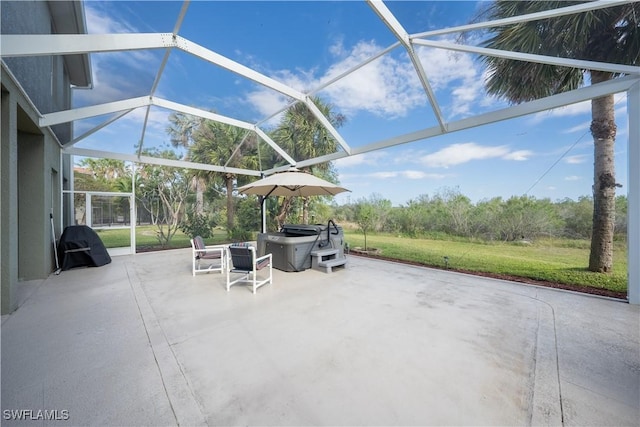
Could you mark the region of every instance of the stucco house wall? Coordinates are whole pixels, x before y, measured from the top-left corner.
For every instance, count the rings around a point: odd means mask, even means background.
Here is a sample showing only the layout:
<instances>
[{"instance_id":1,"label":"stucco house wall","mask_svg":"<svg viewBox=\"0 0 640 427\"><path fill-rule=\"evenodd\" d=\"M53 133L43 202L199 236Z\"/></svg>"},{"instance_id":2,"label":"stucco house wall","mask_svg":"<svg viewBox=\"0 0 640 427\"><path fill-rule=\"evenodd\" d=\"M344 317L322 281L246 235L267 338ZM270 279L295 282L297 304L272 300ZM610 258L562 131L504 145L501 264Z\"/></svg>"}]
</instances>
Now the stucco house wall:
<instances>
[{"instance_id":1,"label":"stucco house wall","mask_svg":"<svg viewBox=\"0 0 640 427\"><path fill-rule=\"evenodd\" d=\"M71 123L48 128L38 127L39 115L71 108L71 80L67 58L60 56L38 57L2 58L2 81L0 173L2 179L0 190L0 248L1 314L7 314L18 308L17 289L19 281L45 279L55 268L55 263L50 215L54 215L55 235L59 237L63 227L61 203L63 187L70 183L70 160L61 156L61 144L70 140L73 135ZM82 10L79 2L2 1L0 27L3 34L51 34L59 31L70 32L68 21L76 21L66 16L64 12ZM75 32L85 32L82 27Z\"/></svg>"}]
</instances>

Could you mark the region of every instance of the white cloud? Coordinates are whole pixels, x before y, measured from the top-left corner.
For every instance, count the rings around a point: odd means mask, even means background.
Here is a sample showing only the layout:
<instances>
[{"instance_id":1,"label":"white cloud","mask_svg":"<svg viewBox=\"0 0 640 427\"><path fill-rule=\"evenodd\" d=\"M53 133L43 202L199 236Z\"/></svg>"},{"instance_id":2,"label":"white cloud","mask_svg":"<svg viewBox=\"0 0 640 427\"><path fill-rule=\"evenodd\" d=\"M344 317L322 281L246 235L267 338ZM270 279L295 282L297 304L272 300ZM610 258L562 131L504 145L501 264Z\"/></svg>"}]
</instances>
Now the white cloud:
<instances>
[{"instance_id":1,"label":"white cloud","mask_svg":"<svg viewBox=\"0 0 640 427\"><path fill-rule=\"evenodd\" d=\"M100 3L96 2L85 2L85 16L87 27L87 32L91 34L131 33L138 30L122 19L114 19L103 10L100 7Z\"/></svg>"},{"instance_id":2,"label":"white cloud","mask_svg":"<svg viewBox=\"0 0 640 427\"><path fill-rule=\"evenodd\" d=\"M370 177L382 179L393 178L398 176L398 172L390 171L379 171L381 172L377 172L369 174L367 175Z\"/></svg>"},{"instance_id":3,"label":"white cloud","mask_svg":"<svg viewBox=\"0 0 640 427\"><path fill-rule=\"evenodd\" d=\"M383 171L367 174L367 176L380 179L397 178L397 177L404 178L412 180L416 180L429 179L438 180L446 178L445 174L426 173L422 171L410 170L405 170L403 171Z\"/></svg>"},{"instance_id":4,"label":"white cloud","mask_svg":"<svg viewBox=\"0 0 640 427\"><path fill-rule=\"evenodd\" d=\"M404 149L393 152L393 154L389 156L391 158L386 162L392 162L399 165L405 166L409 164L420 164L420 159L428 152L422 149L408 148L404 148Z\"/></svg>"},{"instance_id":5,"label":"white cloud","mask_svg":"<svg viewBox=\"0 0 640 427\"><path fill-rule=\"evenodd\" d=\"M401 117L406 115L410 110L427 102L416 75L410 63L403 54L399 57L388 54L368 64L326 88L321 93L326 95L330 101L346 114L352 114L360 110L365 110L378 116L393 117ZM380 52L384 48L371 41L360 41L350 50L346 56L330 67L327 71L318 81L326 81L334 78Z\"/></svg>"},{"instance_id":6,"label":"white cloud","mask_svg":"<svg viewBox=\"0 0 640 427\"><path fill-rule=\"evenodd\" d=\"M423 164L429 167L438 167L445 168L475 160L479 160L493 158L501 158L507 160L516 160L520 161L527 160L533 153L527 150L512 151L506 146L484 146L471 142L468 143L461 143L453 144L434 153L424 156L420 159Z\"/></svg>"},{"instance_id":7,"label":"white cloud","mask_svg":"<svg viewBox=\"0 0 640 427\"><path fill-rule=\"evenodd\" d=\"M378 116L391 117L405 116L411 109L427 102L409 62L399 60L389 55L385 55L324 89L319 94L340 111L348 115L361 110L365 110ZM334 78L382 50L383 48L370 41L361 41L348 51L339 43L333 45L330 50L331 54L340 55L339 61L334 64L322 75L316 77L315 70L297 70L296 75L288 70L279 70L269 73L271 77L297 90L304 92L320 87L322 83ZM270 95L270 89L260 87L246 95L249 101L257 110L266 115L272 114L288 102L285 97Z\"/></svg>"},{"instance_id":8,"label":"white cloud","mask_svg":"<svg viewBox=\"0 0 640 427\"><path fill-rule=\"evenodd\" d=\"M335 160L334 162L337 167L343 168L347 168L362 165L368 165L373 166L378 164L380 159L384 159L389 156L381 152L371 152L357 155L350 156Z\"/></svg>"},{"instance_id":9,"label":"white cloud","mask_svg":"<svg viewBox=\"0 0 640 427\"><path fill-rule=\"evenodd\" d=\"M577 181L583 179L579 176L574 175L570 176L566 176L564 179L564 180L569 181Z\"/></svg>"},{"instance_id":10,"label":"white cloud","mask_svg":"<svg viewBox=\"0 0 640 427\"><path fill-rule=\"evenodd\" d=\"M447 177L445 174L427 173L420 171L407 170L402 172L402 176L403 176L409 179L431 179L438 180L443 179Z\"/></svg>"},{"instance_id":11,"label":"white cloud","mask_svg":"<svg viewBox=\"0 0 640 427\"><path fill-rule=\"evenodd\" d=\"M396 54L388 53L323 89L319 94L344 114L353 115L360 111L365 111L378 116L388 118L404 117L413 109L428 105L427 97L411 62L405 53ZM452 115L469 115L475 105L485 106L494 101L485 95L481 70L470 55L451 53L441 49L418 48L417 52L428 76L428 80L434 91L447 91L451 97L451 104L446 107ZM383 47L372 41L361 40L350 48L343 45L342 40L338 40L328 50L336 58L336 62L321 75L317 75L315 70L296 70L295 74L288 70L279 70L269 73L273 78L301 91L305 92L316 88L367 60L382 51ZM260 95L269 89L259 88L246 96L255 107L264 114L271 114L286 103L286 99Z\"/></svg>"},{"instance_id":12,"label":"white cloud","mask_svg":"<svg viewBox=\"0 0 640 427\"><path fill-rule=\"evenodd\" d=\"M430 82L434 90L446 89L452 81L459 80L463 82L468 82L478 77L478 73L470 55L461 53L456 53L443 49L420 47L417 51ZM450 42L453 40L445 40Z\"/></svg>"},{"instance_id":13,"label":"white cloud","mask_svg":"<svg viewBox=\"0 0 640 427\"><path fill-rule=\"evenodd\" d=\"M564 130L562 133L567 134L579 132L589 132L590 126L590 121L588 122L584 122L580 124Z\"/></svg>"},{"instance_id":14,"label":"white cloud","mask_svg":"<svg viewBox=\"0 0 640 427\"><path fill-rule=\"evenodd\" d=\"M406 115L411 109L427 102L411 64L406 60L402 61L390 55L385 55L322 90L319 94L340 111L348 115L361 110L366 110L375 115L387 117L398 117ZM330 53L338 56L338 60L322 75L316 76L316 70L297 70L296 75L288 70L279 70L269 73L275 79L291 87L304 92L320 87L325 82L334 78L384 49L371 41L361 41L348 51L341 43L335 43L330 49ZM277 98L262 94L271 90L260 87L246 96L261 113L272 114L288 102L284 97Z\"/></svg>"},{"instance_id":15,"label":"white cloud","mask_svg":"<svg viewBox=\"0 0 640 427\"><path fill-rule=\"evenodd\" d=\"M95 53L91 55L91 62L93 86L92 90L73 90L73 107L79 107L93 105L122 100L149 94L159 65L162 52L135 50L133 51ZM123 18L110 15L112 9L100 7L100 3L94 2L87 2L85 9L85 14L88 32L92 34L131 33L139 32L139 29L129 23ZM136 121L141 124L141 114L144 118L145 109L136 109L118 121ZM160 117L167 114L155 112L151 110L148 126L156 126ZM156 96L162 97L162 93L156 92ZM163 127L167 124L165 119Z\"/></svg>"},{"instance_id":16,"label":"white cloud","mask_svg":"<svg viewBox=\"0 0 640 427\"><path fill-rule=\"evenodd\" d=\"M451 98L451 103L448 107L452 116L467 116L472 113L474 107L490 105L495 99L487 97L484 87L484 78L482 69L473 59L471 55L462 53L455 53L442 49L428 48L422 47L417 50L429 81L434 91L447 91ZM456 42L451 39L445 41Z\"/></svg>"},{"instance_id":17,"label":"white cloud","mask_svg":"<svg viewBox=\"0 0 640 427\"><path fill-rule=\"evenodd\" d=\"M587 155L575 155L573 156L569 156L564 159L565 163L570 164L579 164L584 163L587 159Z\"/></svg>"},{"instance_id":18,"label":"white cloud","mask_svg":"<svg viewBox=\"0 0 640 427\"><path fill-rule=\"evenodd\" d=\"M472 111L475 101L477 101L481 98L486 99L482 97L484 90L483 82L479 79L469 82L452 90L452 102L451 111L453 116L468 116ZM486 106L487 102L483 100L480 105Z\"/></svg>"},{"instance_id":19,"label":"white cloud","mask_svg":"<svg viewBox=\"0 0 640 427\"><path fill-rule=\"evenodd\" d=\"M553 109L535 114L530 121L531 124L537 124L549 118L570 117L581 115L591 115L591 101L584 101L579 103ZM626 93L614 94L614 101L617 106L616 111L616 117L626 113Z\"/></svg>"},{"instance_id":20,"label":"white cloud","mask_svg":"<svg viewBox=\"0 0 640 427\"><path fill-rule=\"evenodd\" d=\"M517 150L519 151L514 151L507 154L502 157L503 159L508 160L520 161L524 161L529 159L529 157L533 155L533 152L529 150Z\"/></svg>"},{"instance_id":21,"label":"white cloud","mask_svg":"<svg viewBox=\"0 0 640 427\"><path fill-rule=\"evenodd\" d=\"M259 113L266 117L271 115L275 112L278 111L286 105L288 101L284 95L267 89L264 89L252 92L247 95L247 102L259 111Z\"/></svg>"},{"instance_id":22,"label":"white cloud","mask_svg":"<svg viewBox=\"0 0 640 427\"><path fill-rule=\"evenodd\" d=\"M591 101L585 101L579 103L557 108L550 110L538 113L534 115L531 121L532 124L536 124L550 118L567 117L588 114L591 112Z\"/></svg>"}]
</instances>

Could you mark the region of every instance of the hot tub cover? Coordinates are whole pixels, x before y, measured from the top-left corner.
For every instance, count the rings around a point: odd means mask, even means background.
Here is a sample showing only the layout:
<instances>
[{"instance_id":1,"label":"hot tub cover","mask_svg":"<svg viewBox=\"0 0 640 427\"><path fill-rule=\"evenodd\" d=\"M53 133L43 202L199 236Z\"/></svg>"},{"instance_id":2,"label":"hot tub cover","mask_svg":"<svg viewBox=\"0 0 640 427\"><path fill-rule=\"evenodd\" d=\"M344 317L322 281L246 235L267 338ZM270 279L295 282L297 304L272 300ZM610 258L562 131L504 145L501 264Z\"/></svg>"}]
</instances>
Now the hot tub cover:
<instances>
[{"instance_id":1,"label":"hot tub cover","mask_svg":"<svg viewBox=\"0 0 640 427\"><path fill-rule=\"evenodd\" d=\"M67 226L60 239L58 246L58 255L61 269L66 270L78 267L95 267L102 266L111 262L111 258L102 241L95 231L86 225Z\"/></svg>"}]
</instances>

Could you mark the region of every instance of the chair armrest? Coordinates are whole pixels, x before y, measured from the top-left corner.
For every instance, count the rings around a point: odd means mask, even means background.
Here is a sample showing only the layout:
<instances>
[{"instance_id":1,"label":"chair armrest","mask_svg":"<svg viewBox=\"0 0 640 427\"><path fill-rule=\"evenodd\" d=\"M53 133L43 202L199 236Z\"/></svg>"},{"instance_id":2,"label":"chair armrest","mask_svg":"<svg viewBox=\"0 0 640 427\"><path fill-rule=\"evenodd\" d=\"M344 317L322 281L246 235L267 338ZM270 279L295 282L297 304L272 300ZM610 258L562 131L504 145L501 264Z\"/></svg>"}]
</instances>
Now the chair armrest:
<instances>
[{"instance_id":1,"label":"chair armrest","mask_svg":"<svg viewBox=\"0 0 640 427\"><path fill-rule=\"evenodd\" d=\"M202 249L198 249L192 248L194 253L197 255L205 254L213 252L220 252L221 256L226 253L226 246L222 245L212 245L210 246L206 246Z\"/></svg>"},{"instance_id":2,"label":"chair armrest","mask_svg":"<svg viewBox=\"0 0 640 427\"><path fill-rule=\"evenodd\" d=\"M270 253L267 254L260 257L256 258L256 263L268 258L269 258L270 262L272 258L272 254Z\"/></svg>"},{"instance_id":3,"label":"chair armrest","mask_svg":"<svg viewBox=\"0 0 640 427\"><path fill-rule=\"evenodd\" d=\"M205 249L220 249L224 250L226 249L228 245L208 245L210 246L205 246Z\"/></svg>"}]
</instances>

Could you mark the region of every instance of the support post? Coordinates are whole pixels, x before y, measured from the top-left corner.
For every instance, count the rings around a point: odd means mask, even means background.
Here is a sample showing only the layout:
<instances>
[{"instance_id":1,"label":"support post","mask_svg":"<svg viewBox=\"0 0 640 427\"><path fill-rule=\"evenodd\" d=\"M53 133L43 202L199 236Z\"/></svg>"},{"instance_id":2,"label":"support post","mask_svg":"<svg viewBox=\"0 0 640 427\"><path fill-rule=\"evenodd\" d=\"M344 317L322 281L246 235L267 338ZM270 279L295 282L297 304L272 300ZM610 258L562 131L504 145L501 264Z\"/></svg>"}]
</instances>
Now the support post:
<instances>
[{"instance_id":1,"label":"support post","mask_svg":"<svg viewBox=\"0 0 640 427\"><path fill-rule=\"evenodd\" d=\"M267 232L266 223L266 210L265 205L266 201L266 197L262 196L259 196L259 198L261 209L261 225L262 233L266 233Z\"/></svg>"},{"instance_id":2,"label":"support post","mask_svg":"<svg viewBox=\"0 0 640 427\"><path fill-rule=\"evenodd\" d=\"M627 222L628 260L628 300L630 304L640 305L640 261L640 216L640 102L640 80L627 91L628 137L628 199Z\"/></svg>"},{"instance_id":3,"label":"support post","mask_svg":"<svg viewBox=\"0 0 640 427\"><path fill-rule=\"evenodd\" d=\"M135 194L136 196L136 179L135 181L136 173L136 166L135 162L131 162L132 186L129 206L130 204L130 254L136 254L136 238L137 216L137 204Z\"/></svg>"}]
</instances>

